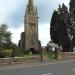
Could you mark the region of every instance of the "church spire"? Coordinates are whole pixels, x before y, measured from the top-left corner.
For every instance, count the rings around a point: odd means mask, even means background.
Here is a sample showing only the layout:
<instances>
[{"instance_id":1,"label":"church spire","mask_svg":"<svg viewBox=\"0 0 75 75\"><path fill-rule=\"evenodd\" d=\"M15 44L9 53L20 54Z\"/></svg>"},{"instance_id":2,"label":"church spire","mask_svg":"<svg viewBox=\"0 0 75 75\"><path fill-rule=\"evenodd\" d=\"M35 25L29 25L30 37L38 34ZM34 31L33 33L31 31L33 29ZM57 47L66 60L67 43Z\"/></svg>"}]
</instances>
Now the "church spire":
<instances>
[{"instance_id":1,"label":"church spire","mask_svg":"<svg viewBox=\"0 0 75 75\"><path fill-rule=\"evenodd\" d=\"M29 0L28 6L31 8L33 7L33 0Z\"/></svg>"},{"instance_id":2,"label":"church spire","mask_svg":"<svg viewBox=\"0 0 75 75\"><path fill-rule=\"evenodd\" d=\"M38 39L39 41L38 36L38 15L37 8L34 3L33 0L28 0L28 4L26 9L25 18L24 25L25 23L24 31L25 29L25 37L23 41L26 43L21 42L26 45L24 45L25 49L25 52L28 53L30 51L32 51L32 53L38 53L39 51L39 46L40 48L39 44Z\"/></svg>"},{"instance_id":3,"label":"church spire","mask_svg":"<svg viewBox=\"0 0 75 75\"><path fill-rule=\"evenodd\" d=\"M28 10L29 14L31 10L32 12L34 8L33 9L34 5L33 4L33 0L29 0L28 6Z\"/></svg>"},{"instance_id":4,"label":"church spire","mask_svg":"<svg viewBox=\"0 0 75 75\"><path fill-rule=\"evenodd\" d=\"M33 6L33 0L29 0L29 6Z\"/></svg>"}]
</instances>

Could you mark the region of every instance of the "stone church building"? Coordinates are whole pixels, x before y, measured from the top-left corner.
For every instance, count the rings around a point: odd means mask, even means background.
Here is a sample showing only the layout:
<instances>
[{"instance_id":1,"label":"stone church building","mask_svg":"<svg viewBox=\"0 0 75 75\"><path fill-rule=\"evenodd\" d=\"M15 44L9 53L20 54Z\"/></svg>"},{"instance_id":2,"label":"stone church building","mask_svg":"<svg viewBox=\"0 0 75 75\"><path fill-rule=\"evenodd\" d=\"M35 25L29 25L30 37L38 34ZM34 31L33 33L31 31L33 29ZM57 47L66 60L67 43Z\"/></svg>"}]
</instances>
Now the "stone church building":
<instances>
[{"instance_id":1,"label":"stone church building","mask_svg":"<svg viewBox=\"0 0 75 75\"><path fill-rule=\"evenodd\" d=\"M38 53L40 49L41 46L38 38L38 15L37 8L38 7L34 6L33 0L29 0L28 4L26 8L24 20L24 32L21 33L21 38L19 42L19 45L20 49L24 50L22 51L29 53L27 52L32 51L32 53Z\"/></svg>"}]
</instances>

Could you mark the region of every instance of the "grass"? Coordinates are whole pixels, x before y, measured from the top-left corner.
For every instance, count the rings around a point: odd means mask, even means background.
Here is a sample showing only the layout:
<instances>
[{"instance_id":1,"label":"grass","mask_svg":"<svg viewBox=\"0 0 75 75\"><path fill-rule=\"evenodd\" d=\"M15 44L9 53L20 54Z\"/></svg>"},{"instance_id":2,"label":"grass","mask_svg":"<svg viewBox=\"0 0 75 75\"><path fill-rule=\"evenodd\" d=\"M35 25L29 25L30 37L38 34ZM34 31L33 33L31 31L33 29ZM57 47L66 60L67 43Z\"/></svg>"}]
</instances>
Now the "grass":
<instances>
[{"instance_id":1,"label":"grass","mask_svg":"<svg viewBox=\"0 0 75 75\"><path fill-rule=\"evenodd\" d=\"M53 52L43 52L43 56L49 57L47 58L49 59L55 59L55 53Z\"/></svg>"},{"instance_id":2,"label":"grass","mask_svg":"<svg viewBox=\"0 0 75 75\"><path fill-rule=\"evenodd\" d=\"M49 59L55 59L55 53L53 52L49 52L43 51L42 54L43 52L43 57L47 57ZM31 57L36 57L37 56L41 57L41 55L39 54L35 55L37 54L33 55L32 53L29 53L29 54L22 56L25 57L29 59L33 58Z\"/></svg>"}]
</instances>

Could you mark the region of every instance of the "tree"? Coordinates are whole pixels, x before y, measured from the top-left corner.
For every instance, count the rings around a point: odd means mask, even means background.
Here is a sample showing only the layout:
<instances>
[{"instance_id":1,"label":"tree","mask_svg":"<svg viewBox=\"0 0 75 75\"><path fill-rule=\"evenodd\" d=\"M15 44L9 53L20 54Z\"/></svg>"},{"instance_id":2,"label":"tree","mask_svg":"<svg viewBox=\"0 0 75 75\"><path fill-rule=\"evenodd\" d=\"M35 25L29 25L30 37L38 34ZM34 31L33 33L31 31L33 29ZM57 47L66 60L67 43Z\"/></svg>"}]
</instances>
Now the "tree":
<instances>
[{"instance_id":1,"label":"tree","mask_svg":"<svg viewBox=\"0 0 75 75\"><path fill-rule=\"evenodd\" d=\"M69 6L71 7L69 8L70 14L70 19L71 23L70 26L70 30L71 36L70 36L72 39L71 43L72 41L72 46L75 47L75 0L70 0Z\"/></svg>"},{"instance_id":2,"label":"tree","mask_svg":"<svg viewBox=\"0 0 75 75\"><path fill-rule=\"evenodd\" d=\"M50 28L51 31L50 32L52 41L60 46L61 45L62 45L63 51L69 51L70 49L70 42L67 29L68 23L67 23L69 15L67 7L63 4L62 3L62 7L59 5L58 11L54 11L52 16L51 23L51 30Z\"/></svg>"},{"instance_id":3,"label":"tree","mask_svg":"<svg viewBox=\"0 0 75 75\"><path fill-rule=\"evenodd\" d=\"M6 29L8 28L6 24L2 24L0 27L0 57L5 57L4 56L5 52L4 54L4 52L6 49L10 49L11 43L12 45L11 38L11 32L10 32ZM2 56L2 55L3 55L3 56Z\"/></svg>"},{"instance_id":4,"label":"tree","mask_svg":"<svg viewBox=\"0 0 75 75\"><path fill-rule=\"evenodd\" d=\"M75 0L70 0L69 6L70 6L69 10L72 17L73 15L75 17L74 13L75 15Z\"/></svg>"},{"instance_id":5,"label":"tree","mask_svg":"<svg viewBox=\"0 0 75 75\"><path fill-rule=\"evenodd\" d=\"M11 57L21 56L25 55L23 53L16 44L12 44L12 50Z\"/></svg>"},{"instance_id":6,"label":"tree","mask_svg":"<svg viewBox=\"0 0 75 75\"><path fill-rule=\"evenodd\" d=\"M55 10L54 10L51 21L51 22L50 26L51 24L50 32L51 38L54 43L59 44L59 34L57 28L58 30L58 25L59 17L58 12ZM58 19L57 20L57 18L58 18Z\"/></svg>"},{"instance_id":7,"label":"tree","mask_svg":"<svg viewBox=\"0 0 75 75\"><path fill-rule=\"evenodd\" d=\"M2 24L0 27L0 55L1 59L3 57L11 57L9 56L13 57L18 56L22 56L23 55L22 51L18 48L18 46L11 41L11 32L7 30L8 28L6 24Z\"/></svg>"},{"instance_id":8,"label":"tree","mask_svg":"<svg viewBox=\"0 0 75 75\"><path fill-rule=\"evenodd\" d=\"M58 12L60 12L59 16L60 15L60 27L59 28L61 32L62 32L60 37L61 38L60 41L63 48L63 51L71 51L70 48L71 47L70 38L69 38L69 32L68 33L69 25L70 25L69 18L70 17L68 9L63 3L61 8L60 8L60 10L58 9ZM62 31L63 31L63 32Z\"/></svg>"},{"instance_id":9,"label":"tree","mask_svg":"<svg viewBox=\"0 0 75 75\"><path fill-rule=\"evenodd\" d=\"M3 44L9 45L6 47L10 46L11 42L11 32L7 31L7 25L6 24L2 24L0 28L0 42L3 46Z\"/></svg>"}]
</instances>

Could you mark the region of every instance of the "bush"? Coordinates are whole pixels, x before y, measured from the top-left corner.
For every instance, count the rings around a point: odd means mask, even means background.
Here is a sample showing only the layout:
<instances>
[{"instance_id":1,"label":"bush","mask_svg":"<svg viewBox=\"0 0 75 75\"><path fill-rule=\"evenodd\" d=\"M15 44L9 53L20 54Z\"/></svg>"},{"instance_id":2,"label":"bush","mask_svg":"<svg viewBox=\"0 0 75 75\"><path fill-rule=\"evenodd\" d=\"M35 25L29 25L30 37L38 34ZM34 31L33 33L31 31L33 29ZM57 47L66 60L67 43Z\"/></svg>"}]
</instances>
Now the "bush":
<instances>
[{"instance_id":1,"label":"bush","mask_svg":"<svg viewBox=\"0 0 75 75\"><path fill-rule=\"evenodd\" d=\"M4 58L5 57L5 53L1 51L0 52L0 58Z\"/></svg>"},{"instance_id":2,"label":"bush","mask_svg":"<svg viewBox=\"0 0 75 75\"><path fill-rule=\"evenodd\" d=\"M11 55L11 57L23 56L24 55L22 51L17 47L19 46L17 46L14 44L13 43L12 50L13 48Z\"/></svg>"}]
</instances>

